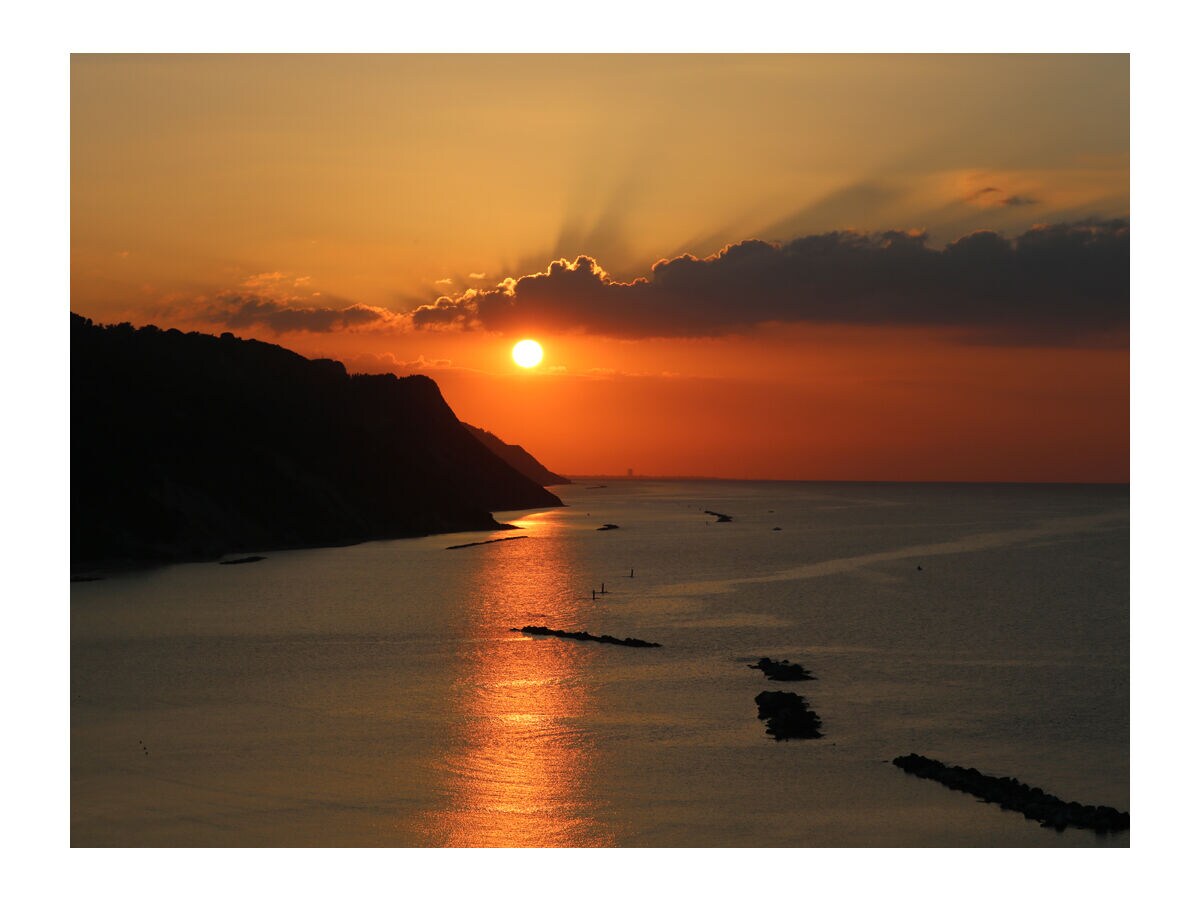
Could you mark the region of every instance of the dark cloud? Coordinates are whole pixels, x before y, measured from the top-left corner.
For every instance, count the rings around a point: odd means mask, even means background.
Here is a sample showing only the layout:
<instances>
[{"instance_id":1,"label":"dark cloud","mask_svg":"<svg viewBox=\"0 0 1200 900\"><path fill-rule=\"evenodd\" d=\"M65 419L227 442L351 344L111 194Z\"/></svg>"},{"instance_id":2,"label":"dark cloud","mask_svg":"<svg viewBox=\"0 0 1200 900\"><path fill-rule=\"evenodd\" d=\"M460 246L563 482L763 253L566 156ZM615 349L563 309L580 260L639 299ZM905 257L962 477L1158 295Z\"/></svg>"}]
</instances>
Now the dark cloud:
<instances>
[{"instance_id":1,"label":"dark cloud","mask_svg":"<svg viewBox=\"0 0 1200 900\"><path fill-rule=\"evenodd\" d=\"M402 317L386 309L358 304L351 304L341 308L297 305L293 303L255 294L227 293L219 296L203 313L203 318L233 328L262 326L277 334L292 332L306 332L323 333L352 329L365 329L402 324Z\"/></svg>"},{"instance_id":2,"label":"dark cloud","mask_svg":"<svg viewBox=\"0 0 1200 900\"><path fill-rule=\"evenodd\" d=\"M986 186L966 196L964 200L968 202L982 198L993 193L1000 193L999 189L993 186Z\"/></svg>"},{"instance_id":3,"label":"dark cloud","mask_svg":"<svg viewBox=\"0 0 1200 900\"><path fill-rule=\"evenodd\" d=\"M994 186L986 186L962 198L963 202L988 206L1024 206L1036 204L1037 200L1031 197L1007 193Z\"/></svg>"},{"instance_id":4,"label":"dark cloud","mask_svg":"<svg viewBox=\"0 0 1200 900\"><path fill-rule=\"evenodd\" d=\"M1128 328L1129 234L1126 220L1038 226L1011 240L991 231L976 232L935 250L924 233L891 231L868 234L842 231L801 237L781 244L752 240L731 245L704 260L685 255L655 263L648 277L626 282L614 281L591 256L555 261L546 271L507 281L495 289L442 298L412 312L416 327L480 328L493 331L579 331L621 337L724 335L768 322L808 322L948 326L1013 341L1067 343Z\"/></svg>"},{"instance_id":5,"label":"dark cloud","mask_svg":"<svg viewBox=\"0 0 1200 900\"><path fill-rule=\"evenodd\" d=\"M434 370L443 371L454 368L452 360L439 358L427 359L423 354L414 360L405 360L390 352L380 353L371 353L367 352L340 359L351 373L381 374L390 373L401 374L409 374Z\"/></svg>"}]
</instances>

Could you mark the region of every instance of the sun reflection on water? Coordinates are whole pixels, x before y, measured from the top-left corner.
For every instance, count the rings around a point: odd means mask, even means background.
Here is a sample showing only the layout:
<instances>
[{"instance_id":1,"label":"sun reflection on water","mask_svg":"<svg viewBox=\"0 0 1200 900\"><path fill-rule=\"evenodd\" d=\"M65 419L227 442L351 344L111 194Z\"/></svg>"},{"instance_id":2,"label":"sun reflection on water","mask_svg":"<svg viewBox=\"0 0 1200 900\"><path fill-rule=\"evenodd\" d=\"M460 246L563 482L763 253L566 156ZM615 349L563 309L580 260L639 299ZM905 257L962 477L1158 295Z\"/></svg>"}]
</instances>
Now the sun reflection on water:
<instances>
[{"instance_id":1,"label":"sun reflection on water","mask_svg":"<svg viewBox=\"0 0 1200 900\"><path fill-rule=\"evenodd\" d=\"M444 805L426 819L427 842L444 846L541 847L610 845L612 836L595 817L596 806L590 788L594 750L584 722L591 706L586 680L580 676L591 649L552 639L534 639L509 630L527 624L575 625L579 614L580 578L567 554L568 542L555 538L556 525L541 513L518 522L531 539L481 547L463 562L477 567L473 595L464 604L470 616L458 660L455 741L439 767L443 775Z\"/></svg>"}]
</instances>

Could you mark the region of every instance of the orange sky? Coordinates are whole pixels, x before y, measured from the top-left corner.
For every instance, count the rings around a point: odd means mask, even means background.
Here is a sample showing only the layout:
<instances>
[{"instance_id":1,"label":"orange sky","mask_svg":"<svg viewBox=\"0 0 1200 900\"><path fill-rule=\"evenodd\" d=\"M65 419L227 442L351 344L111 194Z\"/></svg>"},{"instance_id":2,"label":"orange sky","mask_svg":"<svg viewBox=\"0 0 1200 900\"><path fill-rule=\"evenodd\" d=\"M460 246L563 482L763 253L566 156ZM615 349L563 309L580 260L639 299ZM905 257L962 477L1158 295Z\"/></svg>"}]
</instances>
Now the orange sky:
<instances>
[{"instance_id":1,"label":"orange sky","mask_svg":"<svg viewBox=\"0 0 1200 900\"><path fill-rule=\"evenodd\" d=\"M76 56L72 58L72 310L96 319L236 333L343 360L352 371L429 373L460 417L525 446L556 471L812 479L1125 481L1128 477L1128 356L1129 70L1126 56ZM508 348L526 335L542 340L547 357L535 372L515 369ZM563 267L554 276L496 287L585 253L603 268ZM460 324L448 326L411 313L441 296ZM842 231L834 246L794 240ZM979 231L995 232L995 242L959 240ZM687 253L701 262L654 267Z\"/></svg>"}]
</instances>

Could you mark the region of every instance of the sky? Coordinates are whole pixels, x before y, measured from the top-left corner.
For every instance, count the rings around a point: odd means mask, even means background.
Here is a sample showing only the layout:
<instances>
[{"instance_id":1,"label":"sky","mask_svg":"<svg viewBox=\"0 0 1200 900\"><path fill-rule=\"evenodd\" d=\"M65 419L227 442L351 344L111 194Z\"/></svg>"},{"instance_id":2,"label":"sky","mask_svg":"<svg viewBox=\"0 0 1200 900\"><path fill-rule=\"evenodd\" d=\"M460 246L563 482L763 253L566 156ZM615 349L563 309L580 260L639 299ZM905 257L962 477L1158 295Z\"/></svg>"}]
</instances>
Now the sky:
<instances>
[{"instance_id":1,"label":"sky","mask_svg":"<svg viewBox=\"0 0 1200 900\"><path fill-rule=\"evenodd\" d=\"M1129 468L1129 57L1125 55L590 55L75 56L71 57L71 309L94 319L253 337L345 363L349 371L431 375L459 417L525 447L558 472L831 480L1128 481ZM532 370L515 367L508 351L522 337L542 342L545 360Z\"/></svg>"}]
</instances>

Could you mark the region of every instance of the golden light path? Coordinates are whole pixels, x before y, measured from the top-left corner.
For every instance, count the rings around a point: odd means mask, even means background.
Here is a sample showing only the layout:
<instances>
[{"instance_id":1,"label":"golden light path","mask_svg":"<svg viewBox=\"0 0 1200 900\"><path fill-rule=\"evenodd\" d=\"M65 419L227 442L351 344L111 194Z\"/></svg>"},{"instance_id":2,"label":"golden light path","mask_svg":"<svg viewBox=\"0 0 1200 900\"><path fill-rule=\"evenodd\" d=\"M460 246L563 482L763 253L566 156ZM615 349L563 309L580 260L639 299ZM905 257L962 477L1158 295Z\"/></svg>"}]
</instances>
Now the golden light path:
<instances>
[{"instance_id":1,"label":"golden light path","mask_svg":"<svg viewBox=\"0 0 1200 900\"><path fill-rule=\"evenodd\" d=\"M429 844L459 847L539 847L612 845L614 837L598 818L592 786L594 749L582 724L592 712L590 692L580 667L587 651L566 641L531 638L508 630L522 624L548 624L554 627L576 627L579 613L578 586L564 541L554 539L556 525L540 520L547 514L534 514L519 521L529 539L497 545L478 555L474 625L463 644L456 687L460 711L454 747L439 766L443 773L441 808L426 819L425 839Z\"/></svg>"},{"instance_id":2,"label":"golden light path","mask_svg":"<svg viewBox=\"0 0 1200 900\"><path fill-rule=\"evenodd\" d=\"M539 364L543 357L543 349L537 341L530 339L524 339L515 344L512 350L512 356L515 363L523 368L530 368Z\"/></svg>"}]
</instances>

